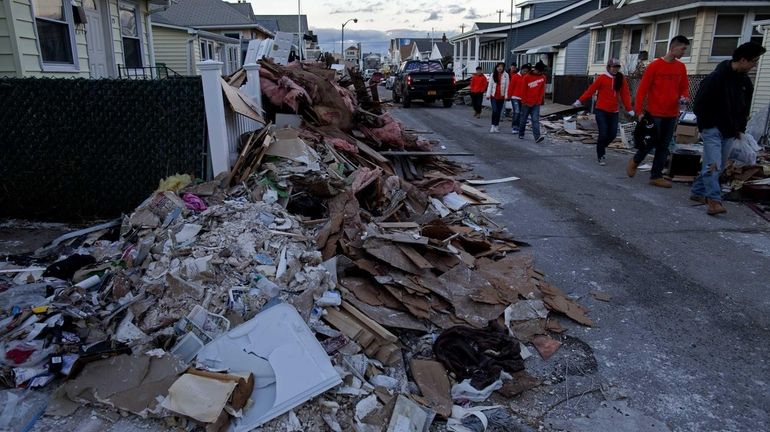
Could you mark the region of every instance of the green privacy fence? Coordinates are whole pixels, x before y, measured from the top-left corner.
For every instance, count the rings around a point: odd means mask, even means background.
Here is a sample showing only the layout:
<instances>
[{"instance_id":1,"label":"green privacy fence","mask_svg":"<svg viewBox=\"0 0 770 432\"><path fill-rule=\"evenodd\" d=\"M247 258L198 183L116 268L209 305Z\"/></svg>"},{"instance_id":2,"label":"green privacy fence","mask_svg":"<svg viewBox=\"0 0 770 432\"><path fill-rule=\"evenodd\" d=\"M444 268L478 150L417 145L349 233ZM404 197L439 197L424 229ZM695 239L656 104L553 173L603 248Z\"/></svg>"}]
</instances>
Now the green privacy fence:
<instances>
[{"instance_id":1,"label":"green privacy fence","mask_svg":"<svg viewBox=\"0 0 770 432\"><path fill-rule=\"evenodd\" d=\"M146 198L157 186L159 179L177 173L186 173L203 178L206 160L203 92L200 77L181 77L158 80L0 78L0 217L8 217L43 220L75 221L116 216L129 211Z\"/></svg>"}]
</instances>

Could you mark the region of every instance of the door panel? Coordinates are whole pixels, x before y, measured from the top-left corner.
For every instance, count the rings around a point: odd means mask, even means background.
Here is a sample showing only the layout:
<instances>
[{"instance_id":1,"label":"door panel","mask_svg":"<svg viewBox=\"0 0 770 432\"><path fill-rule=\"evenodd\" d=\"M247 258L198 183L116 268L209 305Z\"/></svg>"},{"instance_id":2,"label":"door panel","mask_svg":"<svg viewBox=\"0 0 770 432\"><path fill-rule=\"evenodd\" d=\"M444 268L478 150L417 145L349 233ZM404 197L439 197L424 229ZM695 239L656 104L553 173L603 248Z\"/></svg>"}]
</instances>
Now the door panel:
<instances>
[{"instance_id":1,"label":"door panel","mask_svg":"<svg viewBox=\"0 0 770 432\"><path fill-rule=\"evenodd\" d=\"M98 1L88 1L83 3L87 19L86 28L86 34L89 68L90 74L92 78L105 78L110 76L108 53L105 42L106 38L101 10L103 4ZM91 8L96 7L96 9Z\"/></svg>"}]
</instances>

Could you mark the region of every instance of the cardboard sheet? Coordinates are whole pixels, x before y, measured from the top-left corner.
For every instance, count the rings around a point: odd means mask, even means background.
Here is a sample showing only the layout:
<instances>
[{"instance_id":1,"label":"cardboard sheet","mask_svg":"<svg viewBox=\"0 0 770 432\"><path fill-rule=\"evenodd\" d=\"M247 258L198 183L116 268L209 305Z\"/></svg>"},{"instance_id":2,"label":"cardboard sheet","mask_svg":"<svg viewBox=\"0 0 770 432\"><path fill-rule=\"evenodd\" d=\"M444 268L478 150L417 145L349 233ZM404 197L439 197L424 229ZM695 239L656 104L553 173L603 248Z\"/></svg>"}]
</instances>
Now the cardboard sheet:
<instances>
[{"instance_id":1,"label":"cardboard sheet","mask_svg":"<svg viewBox=\"0 0 770 432\"><path fill-rule=\"evenodd\" d=\"M161 405L165 408L205 423L211 423L215 422L223 410L230 396L237 385L236 381L222 381L191 374L183 374L169 389L169 394Z\"/></svg>"}]
</instances>

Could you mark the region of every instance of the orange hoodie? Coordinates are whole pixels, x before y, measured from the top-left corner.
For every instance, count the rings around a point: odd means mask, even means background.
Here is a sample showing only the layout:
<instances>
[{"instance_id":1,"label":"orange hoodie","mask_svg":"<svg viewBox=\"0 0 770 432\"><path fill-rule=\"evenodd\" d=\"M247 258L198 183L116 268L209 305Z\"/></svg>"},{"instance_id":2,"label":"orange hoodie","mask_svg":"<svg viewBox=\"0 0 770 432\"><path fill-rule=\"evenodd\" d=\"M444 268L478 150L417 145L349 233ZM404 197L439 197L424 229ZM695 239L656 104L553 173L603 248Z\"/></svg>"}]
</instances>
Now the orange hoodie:
<instances>
[{"instance_id":1,"label":"orange hoodie","mask_svg":"<svg viewBox=\"0 0 770 432\"><path fill-rule=\"evenodd\" d=\"M508 90L508 98L515 98L520 99L522 90L521 86L523 79L519 73L514 73L516 74L511 75Z\"/></svg>"},{"instance_id":2,"label":"orange hoodie","mask_svg":"<svg viewBox=\"0 0 770 432\"><path fill-rule=\"evenodd\" d=\"M679 97L689 98L689 87L686 68L682 62L675 60L669 63L659 57L649 64L643 75L635 100L635 112L641 114L645 99L647 99L647 110L652 116L659 117L674 118L679 116Z\"/></svg>"},{"instance_id":3,"label":"orange hoodie","mask_svg":"<svg viewBox=\"0 0 770 432\"><path fill-rule=\"evenodd\" d=\"M541 105L544 100L546 81L546 76L543 74L539 74L529 73L523 77L523 85L524 89L521 98L522 104L529 106Z\"/></svg>"},{"instance_id":4,"label":"orange hoodie","mask_svg":"<svg viewBox=\"0 0 770 432\"><path fill-rule=\"evenodd\" d=\"M486 77L482 74L475 74L471 77L470 86L470 93L483 93L487 90L488 81Z\"/></svg>"},{"instance_id":5,"label":"orange hoodie","mask_svg":"<svg viewBox=\"0 0 770 432\"><path fill-rule=\"evenodd\" d=\"M579 97L580 102L584 104L590 99L593 94L598 92L596 107L597 108L607 112L615 113L619 111L618 102L618 95L614 88L615 77L606 72L597 77L584 94ZM624 78L620 93L624 107L626 111L631 111L631 102L630 93L627 80Z\"/></svg>"}]
</instances>

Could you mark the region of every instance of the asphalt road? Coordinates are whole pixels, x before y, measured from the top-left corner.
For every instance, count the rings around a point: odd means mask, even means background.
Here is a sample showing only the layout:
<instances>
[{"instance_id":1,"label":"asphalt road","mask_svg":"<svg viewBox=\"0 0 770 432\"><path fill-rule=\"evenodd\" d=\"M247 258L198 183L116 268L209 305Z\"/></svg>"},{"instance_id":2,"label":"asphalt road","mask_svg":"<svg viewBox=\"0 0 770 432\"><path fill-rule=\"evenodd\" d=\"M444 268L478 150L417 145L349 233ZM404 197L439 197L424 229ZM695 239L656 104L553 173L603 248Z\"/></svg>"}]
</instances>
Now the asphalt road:
<instances>
[{"instance_id":1,"label":"asphalt road","mask_svg":"<svg viewBox=\"0 0 770 432\"><path fill-rule=\"evenodd\" d=\"M489 179L518 175L520 181L488 186L485 190L503 203L499 218L517 238L530 243L537 267L545 271L549 280L565 292L579 296L596 322L594 329L572 325L567 333L588 343L593 350L602 379L620 388L629 398L629 403L647 415L665 422L673 431L749 431L770 430L770 239L770 225L743 205L726 202L728 213L718 217L706 216L704 207L688 201L689 185L675 184L672 190L648 186L648 171L629 179L623 170L630 155L610 150L606 167L597 166L594 146L547 139L537 146L528 131L525 141L510 134L510 120L502 123L500 134L489 134L490 113L487 109L480 120L472 118L469 106L459 105L447 110L437 103L427 107L416 101L411 109L394 108L391 112L412 129L436 132L428 137L438 140L449 149L473 152L475 157L456 158L471 165L475 173ZM587 293L598 289L613 295L609 303L595 300Z\"/></svg>"}]
</instances>

